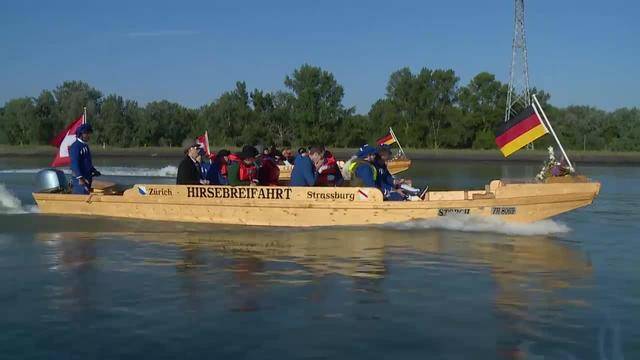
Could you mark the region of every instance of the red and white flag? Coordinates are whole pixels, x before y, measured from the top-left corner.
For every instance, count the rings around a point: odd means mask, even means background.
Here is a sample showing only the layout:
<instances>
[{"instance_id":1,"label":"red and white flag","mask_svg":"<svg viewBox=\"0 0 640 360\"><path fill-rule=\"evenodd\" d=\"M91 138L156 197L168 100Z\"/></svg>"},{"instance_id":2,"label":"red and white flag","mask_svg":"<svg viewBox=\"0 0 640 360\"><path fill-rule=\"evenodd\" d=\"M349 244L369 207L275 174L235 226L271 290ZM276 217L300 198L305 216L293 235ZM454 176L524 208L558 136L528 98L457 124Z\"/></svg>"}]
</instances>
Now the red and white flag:
<instances>
[{"instance_id":1,"label":"red and white flag","mask_svg":"<svg viewBox=\"0 0 640 360\"><path fill-rule=\"evenodd\" d=\"M205 131L204 135L198 136L196 139L196 143L200 145L204 150L207 156L211 155L209 146L208 133L209 132Z\"/></svg>"},{"instance_id":2,"label":"red and white flag","mask_svg":"<svg viewBox=\"0 0 640 360\"><path fill-rule=\"evenodd\" d=\"M52 140L51 144L56 147L58 147L58 151L55 157L50 166L53 167L68 166L70 163L69 151L69 147L76 141L76 129L80 126L86 122L85 116L82 115L71 123L61 132Z\"/></svg>"}]
</instances>

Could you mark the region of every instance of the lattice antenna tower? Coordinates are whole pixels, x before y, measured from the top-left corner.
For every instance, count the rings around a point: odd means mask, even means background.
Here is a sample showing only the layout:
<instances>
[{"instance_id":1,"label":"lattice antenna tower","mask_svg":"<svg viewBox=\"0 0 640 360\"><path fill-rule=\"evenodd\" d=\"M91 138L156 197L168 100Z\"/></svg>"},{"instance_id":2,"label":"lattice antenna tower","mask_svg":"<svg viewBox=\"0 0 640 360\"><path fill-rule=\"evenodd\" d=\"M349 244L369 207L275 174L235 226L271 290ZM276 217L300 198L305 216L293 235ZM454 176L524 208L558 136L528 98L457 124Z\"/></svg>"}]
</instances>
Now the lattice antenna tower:
<instances>
[{"instance_id":1,"label":"lattice antenna tower","mask_svg":"<svg viewBox=\"0 0 640 360\"><path fill-rule=\"evenodd\" d=\"M515 0L515 16L514 33L512 47L512 60L510 70L509 84L506 107L504 122L505 122L531 104L531 100L529 84L529 79L525 30L525 17L524 0Z\"/></svg>"}]
</instances>

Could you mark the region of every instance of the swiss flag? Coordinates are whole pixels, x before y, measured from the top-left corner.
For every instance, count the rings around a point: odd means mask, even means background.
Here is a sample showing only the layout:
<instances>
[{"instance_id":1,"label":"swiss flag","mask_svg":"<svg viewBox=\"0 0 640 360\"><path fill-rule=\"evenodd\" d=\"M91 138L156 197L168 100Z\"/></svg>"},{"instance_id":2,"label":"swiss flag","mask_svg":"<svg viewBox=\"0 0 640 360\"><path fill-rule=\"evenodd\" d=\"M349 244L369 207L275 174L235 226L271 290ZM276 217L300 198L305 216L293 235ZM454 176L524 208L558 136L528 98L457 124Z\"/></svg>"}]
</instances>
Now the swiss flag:
<instances>
[{"instance_id":1,"label":"swiss flag","mask_svg":"<svg viewBox=\"0 0 640 360\"><path fill-rule=\"evenodd\" d=\"M68 166L70 163L69 151L69 147L76 141L76 129L81 125L85 123L85 119L84 114L70 124L52 140L51 145L58 147L58 152L55 157L50 166L53 167Z\"/></svg>"},{"instance_id":2,"label":"swiss flag","mask_svg":"<svg viewBox=\"0 0 640 360\"><path fill-rule=\"evenodd\" d=\"M196 143L200 145L204 150L207 156L211 155L209 146L208 133L206 130L204 134L196 138Z\"/></svg>"}]
</instances>

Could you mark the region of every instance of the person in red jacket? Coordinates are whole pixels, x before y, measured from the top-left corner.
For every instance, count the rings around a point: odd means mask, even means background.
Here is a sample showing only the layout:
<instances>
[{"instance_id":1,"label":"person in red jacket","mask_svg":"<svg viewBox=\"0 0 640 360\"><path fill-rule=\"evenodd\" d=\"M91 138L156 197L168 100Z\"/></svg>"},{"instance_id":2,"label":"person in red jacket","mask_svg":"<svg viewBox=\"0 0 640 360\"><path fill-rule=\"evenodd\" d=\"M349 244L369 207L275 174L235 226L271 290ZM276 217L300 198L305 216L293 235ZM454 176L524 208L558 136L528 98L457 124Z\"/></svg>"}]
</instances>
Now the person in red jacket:
<instances>
[{"instance_id":1,"label":"person in red jacket","mask_svg":"<svg viewBox=\"0 0 640 360\"><path fill-rule=\"evenodd\" d=\"M344 181L339 167L338 166L337 161L333 155L330 151L326 150L324 153L323 163L318 169L318 175L315 186L341 186Z\"/></svg>"},{"instance_id":2,"label":"person in red jacket","mask_svg":"<svg viewBox=\"0 0 640 360\"><path fill-rule=\"evenodd\" d=\"M264 151L259 160L260 165L258 171L258 177L259 185L266 186L277 186L280 174L280 170L275 159L277 154L277 150L273 146L272 148Z\"/></svg>"},{"instance_id":3,"label":"person in red jacket","mask_svg":"<svg viewBox=\"0 0 640 360\"><path fill-rule=\"evenodd\" d=\"M228 173L227 174L229 185L237 186L258 185L258 168L256 164L256 158L259 153L254 147L248 145L243 147L242 151L234 156L229 156ZM239 160L236 161L236 156Z\"/></svg>"}]
</instances>

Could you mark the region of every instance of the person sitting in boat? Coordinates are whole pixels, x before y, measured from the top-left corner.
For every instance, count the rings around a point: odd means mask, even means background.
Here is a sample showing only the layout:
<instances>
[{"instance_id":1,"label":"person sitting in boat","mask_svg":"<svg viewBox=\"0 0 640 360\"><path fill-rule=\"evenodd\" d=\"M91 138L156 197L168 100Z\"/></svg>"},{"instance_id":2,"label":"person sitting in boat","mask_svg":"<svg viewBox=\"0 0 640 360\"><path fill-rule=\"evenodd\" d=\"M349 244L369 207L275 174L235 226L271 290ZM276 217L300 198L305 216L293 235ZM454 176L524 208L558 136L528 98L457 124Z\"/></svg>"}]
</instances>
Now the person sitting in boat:
<instances>
[{"instance_id":1,"label":"person sitting in boat","mask_svg":"<svg viewBox=\"0 0 640 360\"><path fill-rule=\"evenodd\" d=\"M322 164L323 156L325 150L323 146L312 146L308 152L299 153L295 160L295 165L291 173L290 186L315 186L318 175L317 170Z\"/></svg>"},{"instance_id":2,"label":"person sitting in boat","mask_svg":"<svg viewBox=\"0 0 640 360\"><path fill-rule=\"evenodd\" d=\"M378 148L378 152L373 163L377 172L376 187L382 191L385 200L394 201L401 201L407 199L407 194L398 186L405 181L403 180L397 180L389 171L386 164L392 157L392 152L389 145L380 145Z\"/></svg>"},{"instance_id":3,"label":"person sitting in boat","mask_svg":"<svg viewBox=\"0 0 640 360\"><path fill-rule=\"evenodd\" d=\"M211 161L210 168L207 177L210 185L228 185L227 172L227 165L229 161L230 151L226 149L222 149L210 157Z\"/></svg>"},{"instance_id":4,"label":"person sitting in boat","mask_svg":"<svg viewBox=\"0 0 640 360\"><path fill-rule=\"evenodd\" d=\"M274 145L270 148L265 148L265 149L260 157L259 162L258 176L259 184L263 186L277 186L280 174L280 170L277 164L275 159L277 151Z\"/></svg>"},{"instance_id":5,"label":"person sitting in boat","mask_svg":"<svg viewBox=\"0 0 640 360\"><path fill-rule=\"evenodd\" d=\"M178 170L176 181L176 185L201 185L201 173L200 166L197 160L198 155L200 147L200 144L193 144L186 148L184 152L185 156L179 165Z\"/></svg>"},{"instance_id":6,"label":"person sitting in boat","mask_svg":"<svg viewBox=\"0 0 640 360\"><path fill-rule=\"evenodd\" d=\"M295 162L298 157L308 157L309 155L308 149L305 147L301 147L297 149L297 154L294 159L292 165L295 165Z\"/></svg>"},{"instance_id":7,"label":"person sitting in boat","mask_svg":"<svg viewBox=\"0 0 640 360\"><path fill-rule=\"evenodd\" d=\"M256 158L259 153L255 147L249 145L245 145L240 153L237 153L230 162L228 166L228 179L229 185L237 186L258 185L258 168L256 164Z\"/></svg>"},{"instance_id":8,"label":"person sitting in boat","mask_svg":"<svg viewBox=\"0 0 640 360\"><path fill-rule=\"evenodd\" d=\"M198 150L198 153L196 157L196 161L199 167L200 173L200 183L204 185L208 185L209 183L208 176L211 168L208 157L206 156L206 152L201 145Z\"/></svg>"},{"instance_id":9,"label":"person sitting in boat","mask_svg":"<svg viewBox=\"0 0 640 360\"><path fill-rule=\"evenodd\" d=\"M378 172L373 163L375 159L377 152L376 148L366 144L360 148L356 155L356 158L349 164L348 171L350 175L351 186L358 187L376 187L377 176Z\"/></svg>"},{"instance_id":10,"label":"person sitting in boat","mask_svg":"<svg viewBox=\"0 0 640 360\"><path fill-rule=\"evenodd\" d=\"M375 165L375 160L378 153L378 149L369 145L365 145L356 154L357 158L350 163L349 168L351 186L360 187L373 187L377 188L382 192L384 200L391 201L398 201L405 200L406 198L400 189L398 190L379 181L379 172Z\"/></svg>"},{"instance_id":11,"label":"person sitting in boat","mask_svg":"<svg viewBox=\"0 0 640 360\"><path fill-rule=\"evenodd\" d=\"M374 164L378 170L378 184L380 188L386 187L395 192L402 194L405 199L419 194L420 189L413 187L411 179L399 179L391 174L387 167L387 163L393 159L393 154L390 146L385 144L378 146L378 154L374 160ZM399 199L396 195L391 194L392 197Z\"/></svg>"},{"instance_id":12,"label":"person sitting in boat","mask_svg":"<svg viewBox=\"0 0 640 360\"><path fill-rule=\"evenodd\" d=\"M315 186L340 186L344 183L341 171L334 156L330 151L326 150L324 154L323 159L322 165L318 169L318 174Z\"/></svg>"},{"instance_id":13,"label":"person sitting in boat","mask_svg":"<svg viewBox=\"0 0 640 360\"><path fill-rule=\"evenodd\" d=\"M73 177L72 180L72 194L89 194L91 189L92 180L94 176L99 176L100 172L94 168L90 151L88 144L90 137L93 132L92 128L90 124L83 124L76 129L76 140L69 148L70 164Z\"/></svg>"},{"instance_id":14,"label":"person sitting in boat","mask_svg":"<svg viewBox=\"0 0 640 360\"><path fill-rule=\"evenodd\" d=\"M287 147L282 150L282 154L283 162L284 165L292 166L294 164L295 156L293 155L293 151L289 148Z\"/></svg>"}]
</instances>

